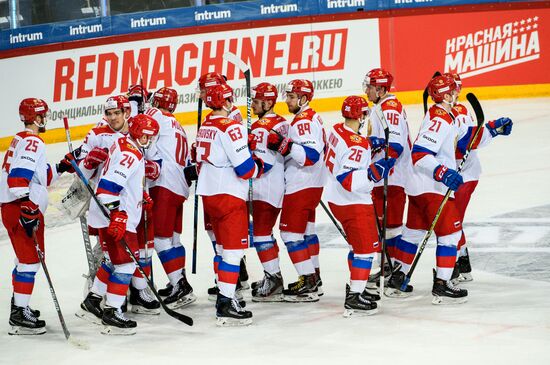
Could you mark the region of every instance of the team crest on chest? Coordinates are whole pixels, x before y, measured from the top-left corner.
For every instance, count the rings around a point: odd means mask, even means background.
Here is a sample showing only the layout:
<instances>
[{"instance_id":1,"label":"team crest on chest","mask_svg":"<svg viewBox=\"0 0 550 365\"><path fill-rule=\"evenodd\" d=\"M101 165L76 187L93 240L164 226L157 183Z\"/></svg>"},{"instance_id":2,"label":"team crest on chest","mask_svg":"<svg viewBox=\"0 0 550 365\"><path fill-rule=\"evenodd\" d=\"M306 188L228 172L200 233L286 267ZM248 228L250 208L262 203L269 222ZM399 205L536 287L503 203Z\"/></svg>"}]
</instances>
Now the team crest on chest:
<instances>
[{"instance_id":1,"label":"team crest on chest","mask_svg":"<svg viewBox=\"0 0 550 365\"><path fill-rule=\"evenodd\" d=\"M361 143L361 137L357 135L352 135L351 134L350 139L353 143Z\"/></svg>"}]
</instances>

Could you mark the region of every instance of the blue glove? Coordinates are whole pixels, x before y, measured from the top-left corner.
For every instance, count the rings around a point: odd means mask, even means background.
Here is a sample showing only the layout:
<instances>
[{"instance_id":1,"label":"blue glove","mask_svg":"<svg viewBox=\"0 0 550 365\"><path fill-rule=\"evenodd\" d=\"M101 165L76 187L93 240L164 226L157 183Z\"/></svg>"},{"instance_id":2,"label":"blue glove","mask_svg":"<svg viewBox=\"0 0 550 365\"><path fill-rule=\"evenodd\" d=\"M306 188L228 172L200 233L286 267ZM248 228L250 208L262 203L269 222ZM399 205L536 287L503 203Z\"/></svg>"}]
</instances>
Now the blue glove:
<instances>
[{"instance_id":1,"label":"blue glove","mask_svg":"<svg viewBox=\"0 0 550 365\"><path fill-rule=\"evenodd\" d=\"M388 160L381 159L371 164L368 169L368 176L371 181L378 182L388 176L396 161L396 158L388 158Z\"/></svg>"},{"instance_id":2,"label":"blue glove","mask_svg":"<svg viewBox=\"0 0 550 365\"><path fill-rule=\"evenodd\" d=\"M386 146L384 138L380 138L373 136L371 136L367 138L369 138L371 145L373 154L378 152L384 148Z\"/></svg>"},{"instance_id":3,"label":"blue glove","mask_svg":"<svg viewBox=\"0 0 550 365\"><path fill-rule=\"evenodd\" d=\"M456 170L450 169L443 165L439 165L434 171L434 180L441 182L449 188L454 191L458 190L459 187L464 183L462 177Z\"/></svg>"},{"instance_id":4,"label":"blue glove","mask_svg":"<svg viewBox=\"0 0 550 365\"><path fill-rule=\"evenodd\" d=\"M489 130L490 134L491 132L492 137L496 137L498 135L507 135L511 134L513 123L511 119L506 117L502 117L498 119L493 121L488 122L486 125Z\"/></svg>"}]
</instances>

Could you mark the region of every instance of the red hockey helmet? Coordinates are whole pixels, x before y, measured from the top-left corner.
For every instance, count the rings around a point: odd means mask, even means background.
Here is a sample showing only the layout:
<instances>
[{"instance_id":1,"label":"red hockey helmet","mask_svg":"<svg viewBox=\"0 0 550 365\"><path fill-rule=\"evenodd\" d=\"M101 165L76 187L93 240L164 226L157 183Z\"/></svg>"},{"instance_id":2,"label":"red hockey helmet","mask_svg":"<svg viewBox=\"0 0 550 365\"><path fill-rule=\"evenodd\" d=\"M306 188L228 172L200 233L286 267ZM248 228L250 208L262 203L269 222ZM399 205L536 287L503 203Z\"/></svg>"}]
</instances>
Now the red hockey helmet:
<instances>
[{"instance_id":1,"label":"red hockey helmet","mask_svg":"<svg viewBox=\"0 0 550 365\"><path fill-rule=\"evenodd\" d=\"M104 105L105 112L106 110L113 109L130 110L130 105L129 101L127 97L123 95L115 95L117 96L112 96L107 99Z\"/></svg>"},{"instance_id":2,"label":"red hockey helmet","mask_svg":"<svg viewBox=\"0 0 550 365\"><path fill-rule=\"evenodd\" d=\"M460 75L457 73L445 73L442 75L446 75L452 77L455 81L457 85L457 92L458 90L459 94L462 88L462 83Z\"/></svg>"},{"instance_id":3,"label":"red hockey helmet","mask_svg":"<svg viewBox=\"0 0 550 365\"><path fill-rule=\"evenodd\" d=\"M264 101L271 101L274 103L277 101L278 94L277 88L273 85L269 83L263 82L253 87L251 91L251 95L253 99L258 99Z\"/></svg>"},{"instance_id":4,"label":"red hockey helmet","mask_svg":"<svg viewBox=\"0 0 550 365\"><path fill-rule=\"evenodd\" d=\"M220 73L215 72L212 72L204 74L199 78L198 84L199 82L199 90L203 90L214 86L226 84L226 78Z\"/></svg>"},{"instance_id":5,"label":"red hockey helmet","mask_svg":"<svg viewBox=\"0 0 550 365\"><path fill-rule=\"evenodd\" d=\"M136 95L137 96L143 96L146 98L148 97L149 93L149 92L144 86L136 84L137 85L131 85L127 93L128 97Z\"/></svg>"},{"instance_id":6,"label":"red hockey helmet","mask_svg":"<svg viewBox=\"0 0 550 365\"><path fill-rule=\"evenodd\" d=\"M233 90L230 86L226 84L222 84L207 88L206 93L205 101L206 106L212 109L219 109L223 108L226 100L228 99L233 103Z\"/></svg>"},{"instance_id":7,"label":"red hockey helmet","mask_svg":"<svg viewBox=\"0 0 550 365\"><path fill-rule=\"evenodd\" d=\"M129 128L129 133L132 138L137 141L144 135L148 136L151 138L155 136L159 133L159 125L157 121L148 115L144 114L137 114L136 116L129 118L128 122Z\"/></svg>"},{"instance_id":8,"label":"red hockey helmet","mask_svg":"<svg viewBox=\"0 0 550 365\"><path fill-rule=\"evenodd\" d=\"M381 68L376 68L369 71L366 75L363 82L363 89L366 93L367 86L371 85L374 86L384 86L389 91L391 87L393 80L393 76L387 71Z\"/></svg>"},{"instance_id":9,"label":"red hockey helmet","mask_svg":"<svg viewBox=\"0 0 550 365\"><path fill-rule=\"evenodd\" d=\"M26 98L21 101L19 107L20 120L23 122L30 123L35 122L36 116L40 115L45 117L49 110L49 108L47 104L44 100L35 98Z\"/></svg>"},{"instance_id":10,"label":"red hockey helmet","mask_svg":"<svg viewBox=\"0 0 550 365\"><path fill-rule=\"evenodd\" d=\"M367 101L363 97L357 96L348 96L344 101L342 105L341 111L344 118L351 119L357 119L361 118L365 114L369 114L370 110Z\"/></svg>"},{"instance_id":11,"label":"red hockey helmet","mask_svg":"<svg viewBox=\"0 0 550 365\"><path fill-rule=\"evenodd\" d=\"M453 76L448 74L443 75L434 77L428 84L428 91L430 96L435 103L441 103L444 99L444 94L451 94L453 90L458 90L457 84Z\"/></svg>"},{"instance_id":12,"label":"red hockey helmet","mask_svg":"<svg viewBox=\"0 0 550 365\"><path fill-rule=\"evenodd\" d=\"M152 97L152 106L166 109L172 113L176 108L178 100L178 95L175 89L166 87L162 87L155 92Z\"/></svg>"},{"instance_id":13,"label":"red hockey helmet","mask_svg":"<svg viewBox=\"0 0 550 365\"><path fill-rule=\"evenodd\" d=\"M313 99L314 93L314 89L313 84L311 81L304 79L296 79L291 81L286 85L285 90L285 94L292 93L296 93L300 99L302 96L306 96L307 100L310 101Z\"/></svg>"}]
</instances>

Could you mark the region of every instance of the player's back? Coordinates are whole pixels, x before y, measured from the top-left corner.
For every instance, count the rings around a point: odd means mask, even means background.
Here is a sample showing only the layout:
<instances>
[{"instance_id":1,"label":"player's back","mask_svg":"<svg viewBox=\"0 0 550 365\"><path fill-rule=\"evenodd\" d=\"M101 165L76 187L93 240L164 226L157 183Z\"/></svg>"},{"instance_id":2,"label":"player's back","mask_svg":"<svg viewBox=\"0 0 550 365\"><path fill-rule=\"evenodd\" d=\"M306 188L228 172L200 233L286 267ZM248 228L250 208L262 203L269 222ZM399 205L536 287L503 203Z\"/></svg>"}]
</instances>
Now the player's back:
<instances>
[{"instance_id":1,"label":"player's back","mask_svg":"<svg viewBox=\"0 0 550 365\"><path fill-rule=\"evenodd\" d=\"M290 194L307 188L322 187L324 182L324 168L323 164L325 139L325 134L320 116L313 110L309 108L296 115L290 124L288 137L296 144L303 146L305 151L306 157L303 167L289 155L285 161L285 168L286 194Z\"/></svg>"}]
</instances>

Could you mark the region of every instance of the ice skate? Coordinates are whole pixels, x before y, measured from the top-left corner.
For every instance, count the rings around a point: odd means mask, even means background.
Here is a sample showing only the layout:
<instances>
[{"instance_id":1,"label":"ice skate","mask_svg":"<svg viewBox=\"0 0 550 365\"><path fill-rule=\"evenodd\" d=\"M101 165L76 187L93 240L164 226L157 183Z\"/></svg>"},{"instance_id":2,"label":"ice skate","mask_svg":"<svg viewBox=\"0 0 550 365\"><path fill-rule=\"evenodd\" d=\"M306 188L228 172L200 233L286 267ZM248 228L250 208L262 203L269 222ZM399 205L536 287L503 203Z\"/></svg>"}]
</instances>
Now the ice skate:
<instances>
[{"instance_id":1,"label":"ice skate","mask_svg":"<svg viewBox=\"0 0 550 365\"><path fill-rule=\"evenodd\" d=\"M39 310L32 309L29 305L28 307L31 312L32 312L35 317L40 317L41 313ZM14 298L12 295L11 302L11 309L13 310L15 306L14 302Z\"/></svg>"},{"instance_id":2,"label":"ice skate","mask_svg":"<svg viewBox=\"0 0 550 365\"><path fill-rule=\"evenodd\" d=\"M256 286L256 288L252 290L252 301L257 302L280 302L284 301L283 291L284 287L283 280L280 272L275 274L271 274L264 272L265 275L261 286Z\"/></svg>"},{"instance_id":3,"label":"ice skate","mask_svg":"<svg viewBox=\"0 0 550 365\"><path fill-rule=\"evenodd\" d=\"M167 297L171 294L173 289L173 285L170 283L168 283L165 288L160 289L156 292L162 297Z\"/></svg>"},{"instance_id":4,"label":"ice skate","mask_svg":"<svg viewBox=\"0 0 550 365\"><path fill-rule=\"evenodd\" d=\"M343 314L344 317L347 318L358 316L365 316L372 315L378 312L377 303L368 299L361 293L349 292L349 285L346 285L346 297L344 306L345 310Z\"/></svg>"},{"instance_id":5,"label":"ice skate","mask_svg":"<svg viewBox=\"0 0 550 365\"><path fill-rule=\"evenodd\" d=\"M197 300L196 296L193 292L193 290L186 278L185 272L183 276L174 287L173 285L172 293L164 299L164 302L169 308L174 309L182 308L191 304Z\"/></svg>"},{"instance_id":6,"label":"ice skate","mask_svg":"<svg viewBox=\"0 0 550 365\"><path fill-rule=\"evenodd\" d=\"M217 326L225 327L236 326L244 326L252 324L252 312L243 309L237 300L233 298L229 298L219 294L217 299L216 306L216 310Z\"/></svg>"},{"instance_id":7,"label":"ice skate","mask_svg":"<svg viewBox=\"0 0 550 365\"><path fill-rule=\"evenodd\" d=\"M460 256L457 262L459 274L458 279L459 282L468 282L473 281L473 278L471 273L472 269L470 263L468 250L466 248L466 255L464 256Z\"/></svg>"},{"instance_id":8,"label":"ice skate","mask_svg":"<svg viewBox=\"0 0 550 365\"><path fill-rule=\"evenodd\" d=\"M101 332L102 334L111 335L132 335L136 333L137 322L136 322L125 317L124 313L119 309L111 307L105 307L103 312L102 323L105 326Z\"/></svg>"},{"instance_id":9,"label":"ice skate","mask_svg":"<svg viewBox=\"0 0 550 365\"><path fill-rule=\"evenodd\" d=\"M317 293L317 278L315 274L311 274L307 275L300 275L298 281L289 285L288 289L283 289L284 300L288 302L315 302L319 301L319 297Z\"/></svg>"},{"instance_id":10,"label":"ice skate","mask_svg":"<svg viewBox=\"0 0 550 365\"><path fill-rule=\"evenodd\" d=\"M436 278L433 285L432 290L433 299L432 300L432 304L438 305L445 304L461 304L466 302L468 294L467 290L458 288L457 286L453 285L451 281L445 281L441 279Z\"/></svg>"},{"instance_id":11,"label":"ice skate","mask_svg":"<svg viewBox=\"0 0 550 365\"><path fill-rule=\"evenodd\" d=\"M239 275L239 281L243 290L247 290L251 288L248 282L249 278L249 277L246 266L246 256L243 256L243 257L240 262Z\"/></svg>"},{"instance_id":12,"label":"ice skate","mask_svg":"<svg viewBox=\"0 0 550 365\"><path fill-rule=\"evenodd\" d=\"M130 297L129 301L132 306L131 310L132 313L148 315L156 315L160 314L160 303L151 294L147 288L139 290L130 285Z\"/></svg>"},{"instance_id":13,"label":"ice skate","mask_svg":"<svg viewBox=\"0 0 550 365\"><path fill-rule=\"evenodd\" d=\"M100 305L103 298L91 292L90 292L85 299L80 305L81 309L74 314L78 317L97 325L102 325L101 319L102 321L103 311Z\"/></svg>"},{"instance_id":14,"label":"ice skate","mask_svg":"<svg viewBox=\"0 0 550 365\"><path fill-rule=\"evenodd\" d=\"M400 290L405 278L405 274L401 271L396 271L398 272L393 273L388 282L386 287L384 291L384 295L388 297L395 298L404 298L408 297L412 295L413 288L411 285L407 285L405 291Z\"/></svg>"},{"instance_id":15,"label":"ice skate","mask_svg":"<svg viewBox=\"0 0 550 365\"><path fill-rule=\"evenodd\" d=\"M45 321L38 319L38 317L34 315L32 310L28 306L24 307L12 306L10 313L9 323L11 327L7 334L12 335L40 335L46 333Z\"/></svg>"},{"instance_id":16,"label":"ice skate","mask_svg":"<svg viewBox=\"0 0 550 365\"><path fill-rule=\"evenodd\" d=\"M208 296L208 300L211 301L217 301L217 297L219 292L217 285L207 289Z\"/></svg>"}]
</instances>

